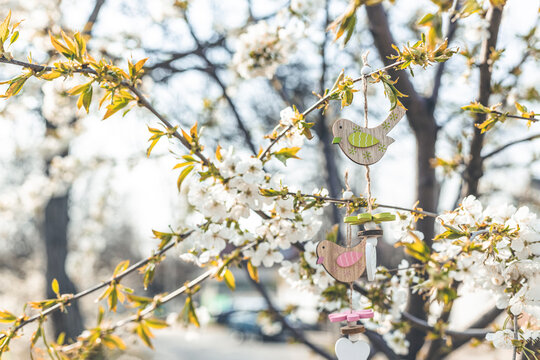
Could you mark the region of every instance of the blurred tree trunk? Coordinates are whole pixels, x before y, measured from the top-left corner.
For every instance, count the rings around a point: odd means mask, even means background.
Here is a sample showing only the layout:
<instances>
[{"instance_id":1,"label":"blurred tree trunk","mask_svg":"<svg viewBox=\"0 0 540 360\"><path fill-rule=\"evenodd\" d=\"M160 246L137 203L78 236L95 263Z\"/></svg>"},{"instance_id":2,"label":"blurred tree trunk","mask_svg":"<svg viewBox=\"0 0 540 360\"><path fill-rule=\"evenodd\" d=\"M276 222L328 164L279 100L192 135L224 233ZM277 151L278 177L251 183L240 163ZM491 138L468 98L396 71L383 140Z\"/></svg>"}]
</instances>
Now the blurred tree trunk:
<instances>
[{"instance_id":1,"label":"blurred tree trunk","mask_svg":"<svg viewBox=\"0 0 540 360\"><path fill-rule=\"evenodd\" d=\"M409 97L400 98L407 110L407 119L416 139L417 158L416 167L416 196L420 207L427 211L437 212L438 203L438 183L436 177L435 170L431 165L431 159L435 158L435 147L437 139L438 128L434 116L434 109L430 108L428 100L417 93L406 72L398 72L389 69L392 79L400 79L395 86ZM394 61L387 58L394 52L391 46L394 42L386 13L382 4L367 6L366 9L369 21L369 28L379 55L386 66ZM410 343L407 359L415 360L425 341L426 332L413 327L407 335L407 339ZM425 303L420 294L411 294L407 310L411 314L421 319L426 320ZM431 247L434 234L434 218L428 217L417 222L417 229L425 235L424 239L427 245ZM419 263L417 259L410 259L414 263Z\"/></svg>"},{"instance_id":2,"label":"blurred tree trunk","mask_svg":"<svg viewBox=\"0 0 540 360\"><path fill-rule=\"evenodd\" d=\"M46 279L47 298L55 298L56 296L52 290L51 286L51 282L56 278L60 286L61 293L68 293L72 294L76 293L76 288L66 273L65 264L68 251L67 248L67 234L69 219L68 213L69 191L65 195L58 197L54 197L50 199L45 209L44 225L43 229L47 260ZM83 320L76 301L67 307L67 313L55 312L51 315L54 331L56 336L63 332L66 334L66 338L75 339L84 329Z\"/></svg>"}]
</instances>

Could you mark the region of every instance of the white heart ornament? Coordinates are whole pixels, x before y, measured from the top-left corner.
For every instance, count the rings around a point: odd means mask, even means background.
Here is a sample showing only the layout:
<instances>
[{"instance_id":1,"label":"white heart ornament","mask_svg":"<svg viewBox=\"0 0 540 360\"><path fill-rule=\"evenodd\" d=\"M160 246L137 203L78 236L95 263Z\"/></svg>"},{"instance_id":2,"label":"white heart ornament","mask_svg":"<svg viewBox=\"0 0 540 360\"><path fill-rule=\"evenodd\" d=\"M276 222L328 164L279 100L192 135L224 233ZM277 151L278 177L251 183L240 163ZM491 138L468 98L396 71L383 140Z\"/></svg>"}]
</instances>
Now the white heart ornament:
<instances>
[{"instance_id":1,"label":"white heart ornament","mask_svg":"<svg viewBox=\"0 0 540 360\"><path fill-rule=\"evenodd\" d=\"M348 339L343 337L338 339L335 345L335 350L338 360L366 360L370 353L370 347L368 343L362 341L352 342Z\"/></svg>"}]
</instances>

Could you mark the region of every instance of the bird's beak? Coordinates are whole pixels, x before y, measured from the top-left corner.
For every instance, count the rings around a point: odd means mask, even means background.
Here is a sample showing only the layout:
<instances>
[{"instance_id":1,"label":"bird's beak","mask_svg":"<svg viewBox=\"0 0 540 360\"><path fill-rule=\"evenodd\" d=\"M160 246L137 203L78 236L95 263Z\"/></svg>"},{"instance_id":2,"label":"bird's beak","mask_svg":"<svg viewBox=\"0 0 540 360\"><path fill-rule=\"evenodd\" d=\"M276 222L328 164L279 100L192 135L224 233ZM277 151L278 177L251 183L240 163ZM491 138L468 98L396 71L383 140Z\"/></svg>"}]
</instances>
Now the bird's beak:
<instances>
[{"instance_id":1,"label":"bird's beak","mask_svg":"<svg viewBox=\"0 0 540 360\"><path fill-rule=\"evenodd\" d=\"M341 137L334 137L332 143L335 144L339 144L341 141Z\"/></svg>"},{"instance_id":2,"label":"bird's beak","mask_svg":"<svg viewBox=\"0 0 540 360\"><path fill-rule=\"evenodd\" d=\"M324 260L324 257L320 257L318 258L316 263L318 264L322 264Z\"/></svg>"}]
</instances>

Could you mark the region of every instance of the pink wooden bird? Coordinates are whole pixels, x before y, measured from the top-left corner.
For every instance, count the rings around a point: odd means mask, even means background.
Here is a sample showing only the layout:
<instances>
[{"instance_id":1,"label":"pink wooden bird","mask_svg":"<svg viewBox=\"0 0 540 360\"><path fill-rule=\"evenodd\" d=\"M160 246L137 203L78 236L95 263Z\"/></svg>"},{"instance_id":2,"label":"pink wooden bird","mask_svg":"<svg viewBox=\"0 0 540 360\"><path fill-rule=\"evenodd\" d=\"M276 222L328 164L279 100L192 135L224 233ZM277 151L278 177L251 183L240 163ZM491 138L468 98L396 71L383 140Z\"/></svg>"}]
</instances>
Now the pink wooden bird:
<instances>
[{"instance_id":1,"label":"pink wooden bird","mask_svg":"<svg viewBox=\"0 0 540 360\"><path fill-rule=\"evenodd\" d=\"M348 283L357 280L364 272L366 263L365 256L365 246L366 242L364 238L360 243L353 247L349 248L340 246L333 242L326 240L321 241L318 245L316 250L318 258L317 263L322 264L325 269L332 277L341 282Z\"/></svg>"}]
</instances>

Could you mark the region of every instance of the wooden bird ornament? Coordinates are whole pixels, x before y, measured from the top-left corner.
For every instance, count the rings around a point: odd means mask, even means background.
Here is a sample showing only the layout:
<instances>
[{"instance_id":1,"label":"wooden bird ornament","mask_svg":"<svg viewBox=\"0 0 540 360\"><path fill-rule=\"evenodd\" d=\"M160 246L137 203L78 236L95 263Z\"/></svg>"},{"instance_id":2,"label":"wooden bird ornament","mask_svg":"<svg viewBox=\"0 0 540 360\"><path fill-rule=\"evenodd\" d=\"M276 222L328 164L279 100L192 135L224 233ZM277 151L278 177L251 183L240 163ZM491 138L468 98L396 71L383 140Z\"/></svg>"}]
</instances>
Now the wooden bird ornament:
<instances>
[{"instance_id":1,"label":"wooden bird ornament","mask_svg":"<svg viewBox=\"0 0 540 360\"><path fill-rule=\"evenodd\" d=\"M322 264L325 270L335 279L341 282L348 283L355 281L363 274L366 265L365 252L366 240L364 239L356 246L348 248L340 246L333 242L326 240L321 241L318 245L316 251L318 258L317 263Z\"/></svg>"},{"instance_id":2,"label":"wooden bird ornament","mask_svg":"<svg viewBox=\"0 0 540 360\"><path fill-rule=\"evenodd\" d=\"M358 164L365 165L370 165L380 160L387 150L387 147L396 140L386 135L403 117L406 111L404 108L398 105L393 109L385 120L381 124L374 128L368 128L362 127L347 119L337 119L332 128L334 138L332 143L338 144L347 157Z\"/></svg>"}]
</instances>

